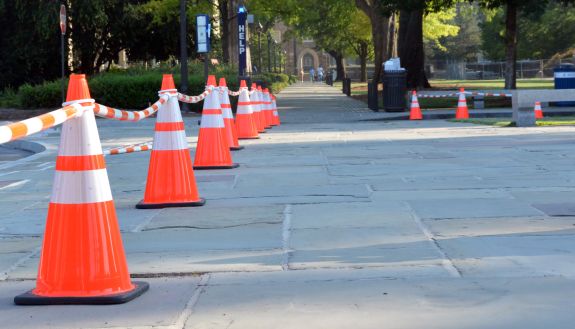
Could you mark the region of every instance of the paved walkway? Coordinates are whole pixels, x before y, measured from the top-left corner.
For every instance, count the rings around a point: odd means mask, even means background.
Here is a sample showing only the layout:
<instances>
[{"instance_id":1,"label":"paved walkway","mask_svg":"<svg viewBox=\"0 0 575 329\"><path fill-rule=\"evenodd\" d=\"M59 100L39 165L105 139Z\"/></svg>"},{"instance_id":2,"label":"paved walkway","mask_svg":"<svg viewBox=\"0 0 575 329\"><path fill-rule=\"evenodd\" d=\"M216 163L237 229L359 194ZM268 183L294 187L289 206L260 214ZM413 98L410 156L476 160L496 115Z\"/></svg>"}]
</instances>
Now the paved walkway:
<instances>
[{"instance_id":1,"label":"paved walkway","mask_svg":"<svg viewBox=\"0 0 575 329\"><path fill-rule=\"evenodd\" d=\"M238 170L196 172L200 192L208 201L205 207L137 211L133 206L142 198L149 154L143 153L109 157L107 164L131 273L151 283L151 291L128 304L102 307L78 306L16 307L11 298L33 287L52 179L59 134L50 132L41 138L48 150L30 160L0 171L0 180L13 182L0 190L0 328L182 328L195 329L246 328L455 328L573 328L575 285L575 171L575 127L500 128L432 121L368 121L376 115L359 103L326 86L304 84L291 86L278 96L283 126L272 129L259 140L246 141L244 150L233 153ZM154 120L132 123L97 120L104 146L108 147L151 140ZM194 145L198 129L195 118L186 118L189 140Z\"/></svg>"}]
</instances>

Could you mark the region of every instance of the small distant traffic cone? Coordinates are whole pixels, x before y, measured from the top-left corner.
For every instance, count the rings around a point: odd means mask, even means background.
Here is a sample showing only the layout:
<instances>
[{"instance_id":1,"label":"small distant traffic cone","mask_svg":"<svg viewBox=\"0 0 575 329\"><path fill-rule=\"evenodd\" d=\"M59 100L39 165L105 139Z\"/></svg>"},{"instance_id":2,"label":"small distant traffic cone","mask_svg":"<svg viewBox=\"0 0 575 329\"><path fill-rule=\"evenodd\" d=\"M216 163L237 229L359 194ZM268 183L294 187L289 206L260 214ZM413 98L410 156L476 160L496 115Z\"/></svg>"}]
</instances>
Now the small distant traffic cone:
<instances>
[{"instance_id":1,"label":"small distant traffic cone","mask_svg":"<svg viewBox=\"0 0 575 329\"><path fill-rule=\"evenodd\" d=\"M197 170L210 169L229 169L238 167L239 165L233 163L229 144L227 139L224 121L222 115L220 100L219 91L216 87L216 80L214 75L209 75L207 85L211 92L204 100L201 122L193 168Z\"/></svg>"},{"instance_id":2,"label":"small distant traffic cone","mask_svg":"<svg viewBox=\"0 0 575 329\"><path fill-rule=\"evenodd\" d=\"M225 78L220 78L219 84L220 94L220 102L226 133L228 139L228 143L230 146L230 150L234 151L243 149L244 147L239 145L238 137L231 106L229 97L228 92L227 84Z\"/></svg>"},{"instance_id":3,"label":"small distant traffic cone","mask_svg":"<svg viewBox=\"0 0 575 329\"><path fill-rule=\"evenodd\" d=\"M534 113L535 111L535 118L538 119L543 119L544 117L542 110L541 104L538 100L535 104Z\"/></svg>"},{"instance_id":4,"label":"small distant traffic cone","mask_svg":"<svg viewBox=\"0 0 575 329\"><path fill-rule=\"evenodd\" d=\"M456 113L456 119L460 120L461 119L468 119L469 117L468 108L464 88L460 88L459 98L458 103L458 105Z\"/></svg>"},{"instance_id":5,"label":"small distant traffic cone","mask_svg":"<svg viewBox=\"0 0 575 329\"><path fill-rule=\"evenodd\" d=\"M410 113L410 120L421 120L423 119L421 109L418 100L417 96L417 92L414 90L412 93L412 99Z\"/></svg>"},{"instance_id":6,"label":"small distant traffic cone","mask_svg":"<svg viewBox=\"0 0 575 329\"><path fill-rule=\"evenodd\" d=\"M252 107L254 112L254 117L256 118L256 122L258 129L258 133L265 133L265 122L262 113L262 101L261 96L258 90L258 86L254 83L252 83L252 93L253 91L251 98Z\"/></svg>"},{"instance_id":7,"label":"small distant traffic cone","mask_svg":"<svg viewBox=\"0 0 575 329\"><path fill-rule=\"evenodd\" d=\"M250 101L249 92L245 80L242 80L240 86L240 94L238 100L236 115L236 119L235 121L239 139L256 139L260 138L258 133L258 129L252 106Z\"/></svg>"},{"instance_id":8,"label":"small distant traffic cone","mask_svg":"<svg viewBox=\"0 0 575 329\"><path fill-rule=\"evenodd\" d=\"M279 114L277 109L276 98L273 94L270 93L272 100L273 118L272 126L278 126L281 124L280 121Z\"/></svg>"},{"instance_id":9,"label":"small distant traffic cone","mask_svg":"<svg viewBox=\"0 0 575 329\"><path fill-rule=\"evenodd\" d=\"M265 111L264 112L266 123L266 128L272 128L273 126L273 112L271 96L268 88L263 89L264 99L264 107Z\"/></svg>"},{"instance_id":10,"label":"small distant traffic cone","mask_svg":"<svg viewBox=\"0 0 575 329\"><path fill-rule=\"evenodd\" d=\"M150 158L146 188L143 200L135 206L139 209L151 209L171 207L188 207L201 206L205 204L205 200L199 197L194 173L192 167L191 157L185 131L173 78L171 74L164 74L160 93L169 95L169 99L159 110L157 116L153 146Z\"/></svg>"},{"instance_id":11,"label":"small distant traffic cone","mask_svg":"<svg viewBox=\"0 0 575 329\"><path fill-rule=\"evenodd\" d=\"M91 98L85 75L72 74L70 78L66 104L79 103L89 108L78 116L63 123L61 138L56 164L53 189L49 206L40 261L35 289L14 298L14 302L19 305L88 304L116 304L128 302L145 292L149 286L144 282L131 282L102 150L93 110L94 102Z\"/></svg>"}]
</instances>

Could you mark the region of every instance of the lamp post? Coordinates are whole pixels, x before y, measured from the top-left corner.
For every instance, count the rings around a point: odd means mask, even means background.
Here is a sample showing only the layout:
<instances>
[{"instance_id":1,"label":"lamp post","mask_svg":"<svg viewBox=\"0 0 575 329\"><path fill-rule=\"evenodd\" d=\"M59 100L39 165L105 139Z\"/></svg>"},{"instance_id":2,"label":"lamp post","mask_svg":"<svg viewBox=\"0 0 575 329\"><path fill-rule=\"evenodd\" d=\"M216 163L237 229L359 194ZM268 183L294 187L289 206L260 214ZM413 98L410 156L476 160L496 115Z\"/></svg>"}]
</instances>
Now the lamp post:
<instances>
[{"instance_id":1,"label":"lamp post","mask_svg":"<svg viewBox=\"0 0 575 329\"><path fill-rule=\"evenodd\" d=\"M67 19L66 12L66 8L63 3L60 8L60 12L59 16L60 20L61 38L61 91L62 103L64 103L66 98L65 89L65 43L66 25Z\"/></svg>"},{"instance_id":2,"label":"lamp post","mask_svg":"<svg viewBox=\"0 0 575 329\"><path fill-rule=\"evenodd\" d=\"M263 27L259 21L258 24L258 28L259 26L258 33L258 71L260 71L263 69L262 62L262 57L261 38L261 34Z\"/></svg>"},{"instance_id":3,"label":"lamp post","mask_svg":"<svg viewBox=\"0 0 575 329\"><path fill-rule=\"evenodd\" d=\"M187 94L188 88L188 68L187 61L188 57L187 46L187 25L186 4L186 0L180 0L180 66L181 80L180 89L182 93ZM184 111L188 111L189 107L187 103L182 103L182 108Z\"/></svg>"},{"instance_id":4,"label":"lamp post","mask_svg":"<svg viewBox=\"0 0 575 329\"><path fill-rule=\"evenodd\" d=\"M273 72L276 73L277 73L277 65L276 58L277 48L277 44L275 40L273 42L273 63L274 61L273 68Z\"/></svg>"},{"instance_id":5,"label":"lamp post","mask_svg":"<svg viewBox=\"0 0 575 329\"><path fill-rule=\"evenodd\" d=\"M273 71L271 69L271 34L268 33L267 37L268 49L267 63L268 67L268 72L269 72Z\"/></svg>"}]
</instances>

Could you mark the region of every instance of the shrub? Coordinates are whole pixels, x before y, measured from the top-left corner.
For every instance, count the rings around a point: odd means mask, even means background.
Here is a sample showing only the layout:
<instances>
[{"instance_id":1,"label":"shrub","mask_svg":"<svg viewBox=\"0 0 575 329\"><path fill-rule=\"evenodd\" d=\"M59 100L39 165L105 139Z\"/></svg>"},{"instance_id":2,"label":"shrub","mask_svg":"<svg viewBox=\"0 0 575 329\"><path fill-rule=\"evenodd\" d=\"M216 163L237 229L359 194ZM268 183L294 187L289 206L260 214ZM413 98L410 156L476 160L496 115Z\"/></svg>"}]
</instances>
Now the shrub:
<instances>
[{"instance_id":1,"label":"shrub","mask_svg":"<svg viewBox=\"0 0 575 329\"><path fill-rule=\"evenodd\" d=\"M135 109L143 109L158 99L158 91L161 85L162 73L168 71L176 72L177 68L168 70L164 68L145 71L138 67L126 70L115 70L88 77L91 95L98 103L116 108ZM61 103L61 85L59 80L44 83L34 86L26 84L19 88L17 94L12 93L12 106L23 108L57 108ZM291 83L292 77L285 74L266 73L257 77L254 81L260 81L273 92L277 93ZM203 65L193 62L190 66L190 74L187 94L192 96L201 94L205 88L205 83L203 75L196 72L203 72ZM209 71L216 74L217 78L224 77L226 78L229 89L235 91L239 89L239 83L236 70L229 66L218 66ZM189 105L192 111L201 111L202 103ZM173 76L177 87L181 87L179 72ZM1 104L5 104L5 99L11 99L0 94ZM232 96L231 100L234 104L237 100Z\"/></svg>"},{"instance_id":2,"label":"shrub","mask_svg":"<svg viewBox=\"0 0 575 329\"><path fill-rule=\"evenodd\" d=\"M18 105L22 108L30 109L35 108L53 108L61 104L61 81L52 81L50 82L45 82L39 85L32 86L28 84L22 85L18 90Z\"/></svg>"}]
</instances>

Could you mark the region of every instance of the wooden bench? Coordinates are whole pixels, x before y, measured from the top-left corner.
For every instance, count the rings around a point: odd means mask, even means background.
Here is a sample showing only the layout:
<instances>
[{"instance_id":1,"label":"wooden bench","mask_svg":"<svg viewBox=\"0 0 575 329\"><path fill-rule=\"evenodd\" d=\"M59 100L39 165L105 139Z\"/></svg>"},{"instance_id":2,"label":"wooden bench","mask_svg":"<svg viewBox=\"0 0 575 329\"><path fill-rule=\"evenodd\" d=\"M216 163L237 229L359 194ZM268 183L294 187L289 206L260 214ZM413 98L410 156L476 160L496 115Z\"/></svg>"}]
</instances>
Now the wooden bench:
<instances>
[{"instance_id":1,"label":"wooden bench","mask_svg":"<svg viewBox=\"0 0 575 329\"><path fill-rule=\"evenodd\" d=\"M544 90L512 90L512 97L513 119L517 127L528 127L536 125L534 110L534 106L537 101L544 103L545 102L575 101L575 89L550 90L552 89Z\"/></svg>"}]
</instances>

